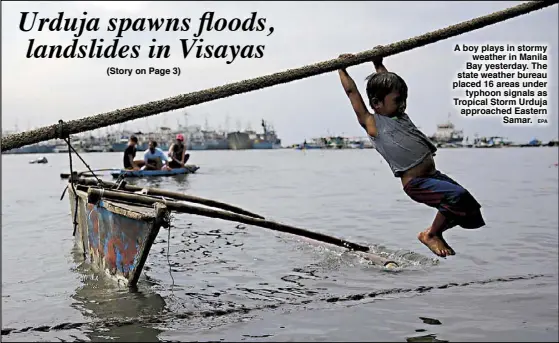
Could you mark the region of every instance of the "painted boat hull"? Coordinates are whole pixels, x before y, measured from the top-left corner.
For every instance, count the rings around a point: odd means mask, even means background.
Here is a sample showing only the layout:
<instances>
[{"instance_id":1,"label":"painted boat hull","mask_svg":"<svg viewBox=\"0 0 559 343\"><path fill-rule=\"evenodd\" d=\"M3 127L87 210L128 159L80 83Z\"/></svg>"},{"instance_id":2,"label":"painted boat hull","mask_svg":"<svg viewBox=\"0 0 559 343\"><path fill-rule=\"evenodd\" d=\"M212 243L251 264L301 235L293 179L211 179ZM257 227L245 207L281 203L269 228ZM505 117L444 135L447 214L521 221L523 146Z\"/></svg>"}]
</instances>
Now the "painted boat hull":
<instances>
[{"instance_id":1,"label":"painted boat hull","mask_svg":"<svg viewBox=\"0 0 559 343\"><path fill-rule=\"evenodd\" d=\"M96 270L104 273L119 284L124 286L133 287L137 284L149 252L163 222L158 216L157 211L151 207L130 205L102 199L96 205L88 203L88 196L86 192L78 189L74 192L69 185L68 190L70 202L72 221L76 210L76 196L77 198L77 226L75 236L75 242L78 249L83 255L84 259Z\"/></svg>"},{"instance_id":2,"label":"painted boat hull","mask_svg":"<svg viewBox=\"0 0 559 343\"><path fill-rule=\"evenodd\" d=\"M136 171L130 170L122 170L111 172L112 178L125 177L141 177L164 176L169 176L186 174L195 173L200 167L193 165L186 165L185 168L172 169L168 171L164 170L140 170Z\"/></svg>"}]
</instances>

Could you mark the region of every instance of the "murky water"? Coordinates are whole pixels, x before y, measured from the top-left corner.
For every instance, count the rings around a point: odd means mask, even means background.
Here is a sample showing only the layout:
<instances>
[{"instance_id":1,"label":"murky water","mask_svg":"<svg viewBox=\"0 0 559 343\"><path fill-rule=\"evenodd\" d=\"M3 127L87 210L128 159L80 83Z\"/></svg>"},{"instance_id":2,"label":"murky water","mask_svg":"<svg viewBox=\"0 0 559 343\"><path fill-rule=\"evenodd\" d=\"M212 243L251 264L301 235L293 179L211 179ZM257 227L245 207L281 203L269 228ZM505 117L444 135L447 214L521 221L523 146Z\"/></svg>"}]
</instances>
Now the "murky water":
<instances>
[{"instance_id":1,"label":"murky water","mask_svg":"<svg viewBox=\"0 0 559 343\"><path fill-rule=\"evenodd\" d=\"M35 156L2 156L2 341L197 341L298 341L406 341L557 341L558 335L558 189L557 148L441 150L437 157L437 167L467 187L482 204L487 226L477 231L453 229L447 235L458 255L433 264L431 253L416 240L416 233L431 223L434 210L410 200L375 151L288 151L193 152L192 162L202 166L196 175L135 181L139 184L189 193L235 204L271 219L334 235L388 252L407 263L399 272L388 272L367 264L356 256L322 244L311 244L292 236L260 228L186 215L175 215L170 232L163 228L153 246L138 293L118 289L93 273L74 256L71 218L67 199L58 200L65 185L58 175L69 170L67 154L48 155L49 165L28 165ZM120 165L120 153L83 154L93 169Z\"/></svg>"}]
</instances>

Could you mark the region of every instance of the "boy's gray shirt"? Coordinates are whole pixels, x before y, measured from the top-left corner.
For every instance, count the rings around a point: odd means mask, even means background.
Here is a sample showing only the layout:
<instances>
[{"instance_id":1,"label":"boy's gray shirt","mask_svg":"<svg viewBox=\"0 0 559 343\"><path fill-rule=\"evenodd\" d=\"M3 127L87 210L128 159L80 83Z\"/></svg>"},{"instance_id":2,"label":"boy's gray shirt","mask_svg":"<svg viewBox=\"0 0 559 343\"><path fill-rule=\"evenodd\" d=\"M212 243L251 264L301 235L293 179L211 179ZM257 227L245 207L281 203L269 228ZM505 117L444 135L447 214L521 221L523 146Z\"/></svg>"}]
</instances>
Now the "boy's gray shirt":
<instances>
[{"instance_id":1,"label":"boy's gray shirt","mask_svg":"<svg viewBox=\"0 0 559 343\"><path fill-rule=\"evenodd\" d=\"M437 151L436 147L413 123L410 119L407 114L401 114L396 117L389 117L373 113L376 125L377 133L376 137L369 136L375 148L386 161L389 165L395 177L400 177L406 171L420 164L428 155L433 154Z\"/></svg>"}]
</instances>

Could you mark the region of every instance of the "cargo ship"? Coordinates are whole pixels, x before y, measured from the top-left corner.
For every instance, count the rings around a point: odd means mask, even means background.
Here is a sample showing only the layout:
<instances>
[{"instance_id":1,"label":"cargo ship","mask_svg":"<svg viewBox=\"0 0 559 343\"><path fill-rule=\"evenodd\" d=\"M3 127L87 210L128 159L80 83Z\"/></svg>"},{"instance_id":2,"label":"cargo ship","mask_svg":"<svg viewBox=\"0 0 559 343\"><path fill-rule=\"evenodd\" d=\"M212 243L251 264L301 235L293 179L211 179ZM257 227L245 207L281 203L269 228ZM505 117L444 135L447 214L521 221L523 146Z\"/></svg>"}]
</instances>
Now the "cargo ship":
<instances>
[{"instance_id":1,"label":"cargo ship","mask_svg":"<svg viewBox=\"0 0 559 343\"><path fill-rule=\"evenodd\" d=\"M229 149L229 146L226 133L210 130L202 130L203 143L202 143L205 148L199 150L225 150ZM197 150L195 148L190 150Z\"/></svg>"},{"instance_id":2,"label":"cargo ship","mask_svg":"<svg viewBox=\"0 0 559 343\"><path fill-rule=\"evenodd\" d=\"M56 145L54 144L34 144L22 147L3 152L3 154L41 154L54 153Z\"/></svg>"},{"instance_id":3,"label":"cargo ship","mask_svg":"<svg viewBox=\"0 0 559 343\"><path fill-rule=\"evenodd\" d=\"M367 149L374 148L368 137L353 137L331 136L326 137L313 138L308 141L306 140L301 144L297 144L293 147L298 150L313 149Z\"/></svg>"},{"instance_id":4,"label":"cargo ship","mask_svg":"<svg viewBox=\"0 0 559 343\"><path fill-rule=\"evenodd\" d=\"M251 133L247 132L235 131L237 132L231 132L227 134L228 149L233 150L239 150L252 149L252 141L250 137Z\"/></svg>"},{"instance_id":5,"label":"cargo ship","mask_svg":"<svg viewBox=\"0 0 559 343\"><path fill-rule=\"evenodd\" d=\"M434 135L428 138L434 142L438 147L445 146L461 146L464 139L463 130L456 130L454 124L450 120L450 112L449 115L449 119L445 122L437 125L437 130Z\"/></svg>"},{"instance_id":6,"label":"cargo ship","mask_svg":"<svg viewBox=\"0 0 559 343\"><path fill-rule=\"evenodd\" d=\"M281 149L281 139L278 138L275 132L263 118L261 121L261 125L263 129L263 133L258 133L254 131L250 130L232 132L227 135L227 140L229 145L229 149L234 150L257 149Z\"/></svg>"},{"instance_id":7,"label":"cargo ship","mask_svg":"<svg viewBox=\"0 0 559 343\"><path fill-rule=\"evenodd\" d=\"M277 136L274 129L270 127L266 121L263 118L261 121L261 125L263 129L263 133L261 134L256 133L252 143L252 149L277 149L281 148L281 140Z\"/></svg>"},{"instance_id":8,"label":"cargo ship","mask_svg":"<svg viewBox=\"0 0 559 343\"><path fill-rule=\"evenodd\" d=\"M138 143L136 147L137 151L143 151L148 149L150 139L154 139L158 142L158 147L164 151L168 150L170 145L174 140L173 132L170 128L166 127L161 127L155 132L151 132L145 133L141 131L133 132L123 132L119 135L117 139L113 138L114 142L110 145L109 151L114 152L124 152L128 144L129 138L134 135L138 138Z\"/></svg>"},{"instance_id":9,"label":"cargo ship","mask_svg":"<svg viewBox=\"0 0 559 343\"><path fill-rule=\"evenodd\" d=\"M129 138L133 135L138 138L137 150L142 151L147 150L150 138L156 140L160 149L166 152L175 140L176 135L180 133L185 136L185 141L186 149L194 151L209 150L218 150L263 149L274 149L281 148L281 141L276 135L274 130L270 128L264 120L262 120L263 133L258 133L249 130L233 132L228 133L224 131L210 129L206 121L205 129L198 125L182 125L178 122L176 129L163 126L158 128L154 131L147 132L137 131L122 131L108 134L101 139L93 139L90 141L85 141L83 147L85 151L99 151L122 152L127 148ZM61 146L59 150L63 150Z\"/></svg>"}]
</instances>

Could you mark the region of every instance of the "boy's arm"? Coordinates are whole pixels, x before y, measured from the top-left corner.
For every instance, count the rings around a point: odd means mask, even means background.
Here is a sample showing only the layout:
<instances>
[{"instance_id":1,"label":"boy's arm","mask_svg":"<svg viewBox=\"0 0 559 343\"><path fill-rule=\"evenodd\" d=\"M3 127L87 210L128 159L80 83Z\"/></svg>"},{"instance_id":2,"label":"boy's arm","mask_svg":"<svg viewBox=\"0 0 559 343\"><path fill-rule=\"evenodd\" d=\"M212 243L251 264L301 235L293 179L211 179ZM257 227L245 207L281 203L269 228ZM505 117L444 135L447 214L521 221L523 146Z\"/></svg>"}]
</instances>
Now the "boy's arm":
<instances>
[{"instance_id":1,"label":"boy's arm","mask_svg":"<svg viewBox=\"0 0 559 343\"><path fill-rule=\"evenodd\" d=\"M383 57L377 57L372 60L372 61L375 67L376 74L377 73L381 73L388 72L387 68L383 65ZM376 46L375 49L382 49L382 46Z\"/></svg>"},{"instance_id":2,"label":"boy's arm","mask_svg":"<svg viewBox=\"0 0 559 343\"><path fill-rule=\"evenodd\" d=\"M374 60L373 63L374 64L376 73L383 73L388 72L387 68L383 65L382 58L378 59L380 60Z\"/></svg>"},{"instance_id":3,"label":"boy's arm","mask_svg":"<svg viewBox=\"0 0 559 343\"><path fill-rule=\"evenodd\" d=\"M374 62L376 72L379 73L381 73L388 72L388 71L381 61L379 64L375 63Z\"/></svg>"},{"instance_id":4,"label":"boy's arm","mask_svg":"<svg viewBox=\"0 0 559 343\"><path fill-rule=\"evenodd\" d=\"M369 135L375 137L377 133L375 120L372 114L368 110L354 81L349 75L345 69L340 69L339 74L342 85L347 95L356 114L358 120L360 124L366 131Z\"/></svg>"}]
</instances>

